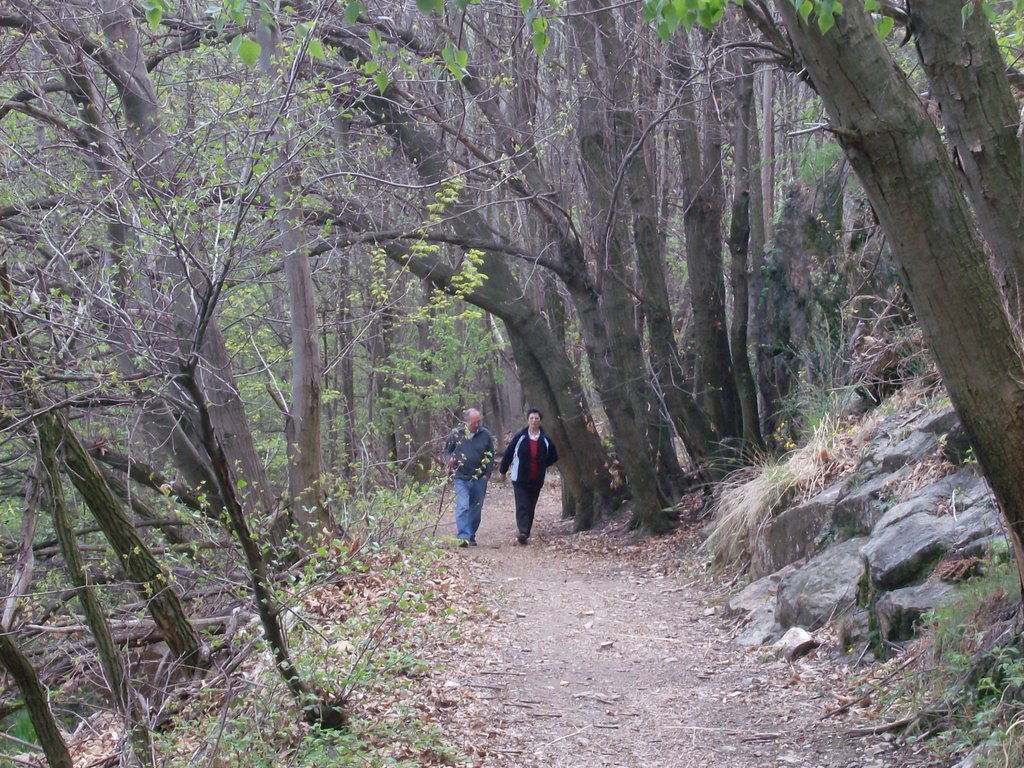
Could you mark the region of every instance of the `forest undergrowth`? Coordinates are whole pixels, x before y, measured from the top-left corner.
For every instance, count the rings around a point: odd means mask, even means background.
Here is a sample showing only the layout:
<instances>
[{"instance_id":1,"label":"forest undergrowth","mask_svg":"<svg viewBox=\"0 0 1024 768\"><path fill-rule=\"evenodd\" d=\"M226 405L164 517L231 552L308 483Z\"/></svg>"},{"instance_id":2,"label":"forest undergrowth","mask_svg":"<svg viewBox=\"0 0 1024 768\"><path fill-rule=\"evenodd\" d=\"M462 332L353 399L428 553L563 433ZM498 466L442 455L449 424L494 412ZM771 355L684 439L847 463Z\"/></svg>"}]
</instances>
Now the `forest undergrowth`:
<instances>
[{"instance_id":1,"label":"forest undergrowth","mask_svg":"<svg viewBox=\"0 0 1024 768\"><path fill-rule=\"evenodd\" d=\"M707 653L727 649L736 620L724 614L723 604L744 582L740 571L703 537L706 520L699 494L689 498L683 525L666 537L640 537L628 530L625 513L584 534L572 534L570 521L559 519L557 498L545 498L540 542L528 548L515 547L498 510L511 504L508 487L493 486L482 544L475 558L453 548L446 534L451 496L436 487L417 499L396 500L391 518L381 501L372 514L347 519L349 536L331 541L286 571L276 585L295 662L313 692L341 702L348 718L345 729L329 730L305 724L271 659L244 593L234 592L206 610L232 616L226 628L211 633L215 664L203 679L178 688L151 712L156 766L365 766L532 765L535 731L518 732L509 707L546 708L555 726L567 721L592 690L583 690L568 708L555 695L573 682L565 670L510 704L506 675L533 675L510 671L507 656L494 657L494 644L527 644L516 623L529 614L510 606L506 592L518 590L516 600L586 600L588 595L627 590L629 604L615 607L623 626L676 612L700 617L702 652L685 654L638 647L631 664L652 664L649 671L673 658L668 674L692 674L710 687L706 695L728 705L721 715L737 733L746 721L744 681L780 676L771 694L801 717L786 727L794 731L827 721L835 738L886 736L875 750L900 751L902 765L947 765L954 755L971 755L975 766L1019 765L1024 681L1015 572L1006 553L974 568L957 603L930 616L918 641L889 649L890 659L879 661L870 649L846 648L841 621L815 633L822 644L807 666L779 664L770 649L739 649L711 665ZM77 767L113 765L122 735L120 720L99 704L96 673L86 655L79 671L51 693ZM812 440L789 456L795 467L776 468L788 483L776 498L807 492L847 472L878 418L825 420ZM40 765L27 717L16 713L2 748L12 766ZM557 646L588 630L602 613L583 605L540 625ZM591 643L573 663L607 668L612 647L621 659L628 657L622 639ZM705 683L701 669L736 663L734 675ZM757 765L757 755L741 747L724 765ZM703 766L697 752L686 752L663 765ZM635 666L615 684L643 681L648 673ZM686 707L664 692L666 706L683 717ZM545 730L549 754L565 733ZM756 526L771 507L763 507L743 524ZM620 765L638 765L618 745ZM613 728L612 724L587 722L581 728ZM152 664L152 655L140 654L133 663ZM570 584L558 574L573 572L580 581ZM556 764L574 765L571 749ZM724 493L742 494L743 485L735 482ZM750 531L739 527L731 536L741 541ZM668 640L682 628L655 633ZM602 693L610 703L627 694Z\"/></svg>"}]
</instances>

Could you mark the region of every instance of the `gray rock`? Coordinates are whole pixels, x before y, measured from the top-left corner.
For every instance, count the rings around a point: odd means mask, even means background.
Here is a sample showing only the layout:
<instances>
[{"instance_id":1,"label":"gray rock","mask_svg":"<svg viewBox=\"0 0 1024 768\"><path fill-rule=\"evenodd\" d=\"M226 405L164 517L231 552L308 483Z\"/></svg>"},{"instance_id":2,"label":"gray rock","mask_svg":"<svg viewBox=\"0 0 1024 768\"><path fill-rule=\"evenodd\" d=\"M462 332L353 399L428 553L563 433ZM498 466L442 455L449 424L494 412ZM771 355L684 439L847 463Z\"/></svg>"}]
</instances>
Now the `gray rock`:
<instances>
[{"instance_id":1,"label":"gray rock","mask_svg":"<svg viewBox=\"0 0 1024 768\"><path fill-rule=\"evenodd\" d=\"M913 497L892 507L877 522L874 530L876 534L885 528L915 514L922 513L938 515L955 511L960 512L977 503L988 495L988 490L984 480L968 469L943 478L917 491Z\"/></svg>"},{"instance_id":2,"label":"gray rock","mask_svg":"<svg viewBox=\"0 0 1024 768\"><path fill-rule=\"evenodd\" d=\"M804 558L817 553L834 534L832 523L833 511L836 503L846 491L846 483L838 483L803 503L790 507L779 514L766 526L762 529L752 543L751 574L757 578Z\"/></svg>"},{"instance_id":3,"label":"gray rock","mask_svg":"<svg viewBox=\"0 0 1024 768\"><path fill-rule=\"evenodd\" d=\"M805 655L819 646L820 642L804 629L800 627L792 627L773 645L786 660L791 662Z\"/></svg>"},{"instance_id":4,"label":"gray rock","mask_svg":"<svg viewBox=\"0 0 1024 768\"><path fill-rule=\"evenodd\" d=\"M914 431L908 437L896 444L880 449L874 456L874 463L886 471L893 471L909 464L915 464L935 454L939 449L940 444L938 436L928 432Z\"/></svg>"},{"instance_id":5,"label":"gray rock","mask_svg":"<svg viewBox=\"0 0 1024 768\"><path fill-rule=\"evenodd\" d=\"M925 416L917 422L916 427L918 431L941 435L946 433L959 423L959 418L955 410L951 405L942 410Z\"/></svg>"},{"instance_id":6,"label":"gray rock","mask_svg":"<svg viewBox=\"0 0 1024 768\"><path fill-rule=\"evenodd\" d=\"M1011 555L1010 543L1005 532L1003 532L970 541L949 553L958 557L969 557L973 556L985 559L993 558L1001 562L1006 561Z\"/></svg>"},{"instance_id":7,"label":"gray rock","mask_svg":"<svg viewBox=\"0 0 1024 768\"><path fill-rule=\"evenodd\" d=\"M950 487L950 498L952 508L959 512L977 504L992 498L991 491L984 477L979 474L977 469L972 467L962 469L945 479Z\"/></svg>"},{"instance_id":8,"label":"gray rock","mask_svg":"<svg viewBox=\"0 0 1024 768\"><path fill-rule=\"evenodd\" d=\"M950 601L955 591L952 585L941 582L936 582L897 590L885 593L878 599L874 607L875 615L880 637L885 640L895 642L909 639L914 636L917 623L923 614Z\"/></svg>"},{"instance_id":9,"label":"gray rock","mask_svg":"<svg viewBox=\"0 0 1024 768\"><path fill-rule=\"evenodd\" d=\"M731 598L727 607L727 615L743 613L751 613L765 605L770 605L774 608L779 582L789 573L796 569L792 565L748 584L745 588Z\"/></svg>"},{"instance_id":10,"label":"gray rock","mask_svg":"<svg viewBox=\"0 0 1024 768\"><path fill-rule=\"evenodd\" d=\"M994 537L1002 537L1006 535L1006 530L1003 516L996 506L994 499L990 496L971 506L953 517L952 549L959 551L968 548L973 542Z\"/></svg>"},{"instance_id":11,"label":"gray rock","mask_svg":"<svg viewBox=\"0 0 1024 768\"><path fill-rule=\"evenodd\" d=\"M905 467L896 472L877 475L863 483L854 487L837 502L833 516L833 524L840 540L870 533L879 519L887 512L892 505L893 488L911 471Z\"/></svg>"},{"instance_id":12,"label":"gray rock","mask_svg":"<svg viewBox=\"0 0 1024 768\"><path fill-rule=\"evenodd\" d=\"M898 504L889 509L878 521L873 531L873 535L879 535L887 528L919 514L936 514L941 503L948 498L948 489L930 486L917 492L914 497Z\"/></svg>"},{"instance_id":13,"label":"gray rock","mask_svg":"<svg viewBox=\"0 0 1024 768\"><path fill-rule=\"evenodd\" d=\"M872 582L881 589L893 589L907 585L924 577L929 567L934 565L951 546L954 523L951 517L938 517L923 513L917 513L882 529L864 546L863 553L867 560Z\"/></svg>"},{"instance_id":14,"label":"gray rock","mask_svg":"<svg viewBox=\"0 0 1024 768\"><path fill-rule=\"evenodd\" d=\"M734 639L734 643L744 647L765 645L774 641L783 633L776 620L776 611L774 603L762 605L749 614Z\"/></svg>"},{"instance_id":15,"label":"gray rock","mask_svg":"<svg viewBox=\"0 0 1024 768\"><path fill-rule=\"evenodd\" d=\"M780 582L777 600L776 619L782 628L801 626L812 631L822 626L832 618L848 613L856 608L860 594L860 586L866 574L866 564L860 551L867 541L863 538L855 538L833 546L784 578Z\"/></svg>"}]
</instances>

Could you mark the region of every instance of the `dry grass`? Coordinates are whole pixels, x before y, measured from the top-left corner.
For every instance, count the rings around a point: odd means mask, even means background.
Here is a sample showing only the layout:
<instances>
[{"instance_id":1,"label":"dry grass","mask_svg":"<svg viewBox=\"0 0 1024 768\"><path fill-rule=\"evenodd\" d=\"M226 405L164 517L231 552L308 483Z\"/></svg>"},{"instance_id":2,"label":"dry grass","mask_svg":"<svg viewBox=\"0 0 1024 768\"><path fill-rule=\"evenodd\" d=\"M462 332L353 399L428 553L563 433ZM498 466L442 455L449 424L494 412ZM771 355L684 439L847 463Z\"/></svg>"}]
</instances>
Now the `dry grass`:
<instances>
[{"instance_id":1,"label":"dry grass","mask_svg":"<svg viewBox=\"0 0 1024 768\"><path fill-rule=\"evenodd\" d=\"M806 444L777 459L769 459L759 464L736 471L720 485L713 507L715 527L709 542L715 562L724 567L745 569L748 564L753 542L768 523L787 506L817 494L843 473L854 468L861 449L874 433L881 417L873 414L859 423L853 423L834 416L823 418Z\"/></svg>"}]
</instances>

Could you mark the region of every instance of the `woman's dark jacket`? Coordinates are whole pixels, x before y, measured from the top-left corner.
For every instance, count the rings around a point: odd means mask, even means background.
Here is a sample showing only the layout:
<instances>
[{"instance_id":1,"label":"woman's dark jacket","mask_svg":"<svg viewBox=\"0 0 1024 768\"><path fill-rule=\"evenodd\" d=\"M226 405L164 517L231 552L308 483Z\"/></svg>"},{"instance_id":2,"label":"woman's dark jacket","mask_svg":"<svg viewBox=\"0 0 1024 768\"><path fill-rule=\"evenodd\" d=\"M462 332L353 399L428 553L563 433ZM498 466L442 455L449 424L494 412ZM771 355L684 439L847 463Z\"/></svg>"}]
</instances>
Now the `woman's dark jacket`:
<instances>
[{"instance_id":1,"label":"woman's dark jacket","mask_svg":"<svg viewBox=\"0 0 1024 768\"><path fill-rule=\"evenodd\" d=\"M510 479L515 483L526 485L531 484L529 477L530 447L530 440L527 427L515 435L509 442L505 450L499 469L502 474L510 473ZM537 461L538 465L538 475L534 483L539 486L543 484L547 468L558 460L558 454L554 444L545 431L541 428L538 443Z\"/></svg>"}]
</instances>

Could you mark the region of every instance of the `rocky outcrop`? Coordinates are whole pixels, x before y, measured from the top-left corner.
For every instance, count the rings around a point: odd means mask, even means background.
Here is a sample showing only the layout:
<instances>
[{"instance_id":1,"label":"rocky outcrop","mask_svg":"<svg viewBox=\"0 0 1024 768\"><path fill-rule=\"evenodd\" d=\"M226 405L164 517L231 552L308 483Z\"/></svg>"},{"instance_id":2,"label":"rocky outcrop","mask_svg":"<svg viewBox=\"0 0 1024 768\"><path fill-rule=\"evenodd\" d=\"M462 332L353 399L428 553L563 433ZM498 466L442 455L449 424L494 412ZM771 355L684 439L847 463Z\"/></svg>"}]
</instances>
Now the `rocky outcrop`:
<instances>
[{"instance_id":1,"label":"rocky outcrop","mask_svg":"<svg viewBox=\"0 0 1024 768\"><path fill-rule=\"evenodd\" d=\"M874 608L876 625L881 639L890 642L897 642L907 640L913 637L919 621L924 614L936 607L945 603L952 597L954 588L951 584L940 582L924 584L884 593L876 602Z\"/></svg>"},{"instance_id":2,"label":"rocky outcrop","mask_svg":"<svg viewBox=\"0 0 1024 768\"><path fill-rule=\"evenodd\" d=\"M809 630L818 629L830 620L853 610L861 596L861 587L865 574L865 562L861 550L867 540L862 538L855 538L831 547L782 579L779 585L776 609L777 622L783 630L797 625Z\"/></svg>"},{"instance_id":3,"label":"rocky outcrop","mask_svg":"<svg viewBox=\"0 0 1024 768\"><path fill-rule=\"evenodd\" d=\"M761 529L752 547L751 573L757 580L730 602L730 609L744 617L735 641L748 645L774 642L793 626L813 631L833 619L867 613L880 638L892 642L909 638L922 614L949 599L954 589L933 575L933 569L941 562L985 555L1004 536L1003 522L983 478L969 465L907 493L905 489L921 482L915 478L935 474L936 461L947 452L947 435L958 434L959 425L952 407L936 413L924 413L912 418L900 413L878 427L876 438L866 447L856 470L812 498L781 511ZM941 569L946 573L957 572L956 567ZM969 450L958 450L955 455L969 455ZM917 471L927 461L928 472Z\"/></svg>"}]
</instances>

